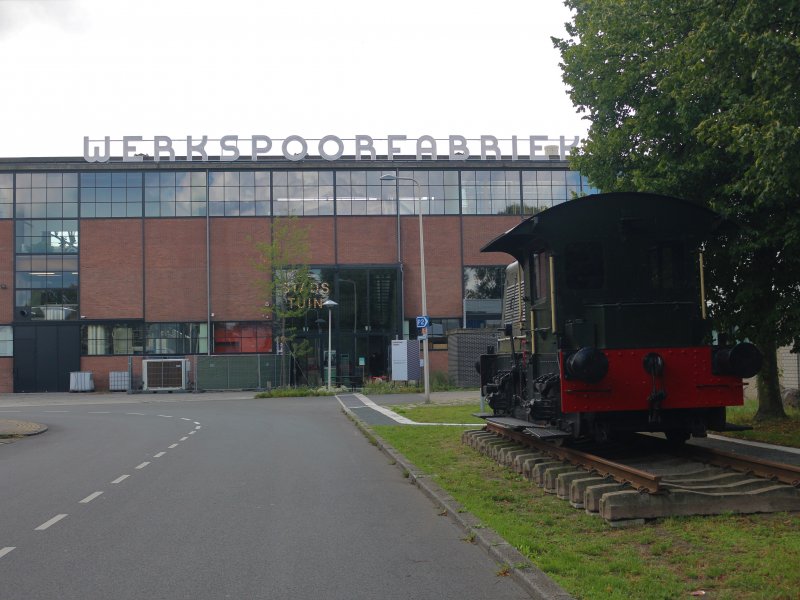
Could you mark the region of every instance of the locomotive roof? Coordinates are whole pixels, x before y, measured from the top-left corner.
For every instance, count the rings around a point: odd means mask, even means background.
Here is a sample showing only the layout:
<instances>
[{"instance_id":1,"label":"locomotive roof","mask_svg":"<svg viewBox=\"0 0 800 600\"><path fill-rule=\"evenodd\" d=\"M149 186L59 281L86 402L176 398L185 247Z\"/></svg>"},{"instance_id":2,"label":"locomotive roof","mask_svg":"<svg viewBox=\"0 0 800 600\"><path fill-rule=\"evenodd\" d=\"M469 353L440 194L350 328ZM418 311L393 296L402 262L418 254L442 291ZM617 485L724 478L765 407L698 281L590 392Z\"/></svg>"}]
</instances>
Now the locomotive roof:
<instances>
[{"instance_id":1,"label":"locomotive roof","mask_svg":"<svg viewBox=\"0 0 800 600\"><path fill-rule=\"evenodd\" d=\"M621 236L625 227L636 227L635 222L647 220L658 223L661 231L700 240L706 237L721 219L718 214L696 203L672 197L654 194L631 192L618 192L591 195L570 200L531 216L485 245L481 252L505 252L520 260L530 251L557 247L569 242L594 237L600 234Z\"/></svg>"}]
</instances>

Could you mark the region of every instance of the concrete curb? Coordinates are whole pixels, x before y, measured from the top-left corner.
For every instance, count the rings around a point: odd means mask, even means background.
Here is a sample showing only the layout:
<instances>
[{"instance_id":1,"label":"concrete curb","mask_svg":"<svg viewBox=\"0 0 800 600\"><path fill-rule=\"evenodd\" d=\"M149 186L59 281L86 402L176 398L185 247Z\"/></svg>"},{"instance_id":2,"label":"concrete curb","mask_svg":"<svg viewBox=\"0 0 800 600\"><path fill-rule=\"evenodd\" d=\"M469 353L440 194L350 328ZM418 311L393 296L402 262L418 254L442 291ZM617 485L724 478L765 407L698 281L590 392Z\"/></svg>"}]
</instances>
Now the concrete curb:
<instances>
[{"instance_id":1,"label":"concrete curb","mask_svg":"<svg viewBox=\"0 0 800 600\"><path fill-rule=\"evenodd\" d=\"M24 421L9 419L0 419L0 436L5 437L17 437L37 435L43 433L49 428L45 425L28 421Z\"/></svg>"},{"instance_id":2,"label":"concrete curb","mask_svg":"<svg viewBox=\"0 0 800 600\"><path fill-rule=\"evenodd\" d=\"M573 600L569 594L492 529L488 528L427 476L421 472L407 459L378 435L354 413L340 401L343 411L365 435L371 441L400 468L417 487L437 505L441 507L454 522L477 544L485 550L533 598L539 600Z\"/></svg>"}]
</instances>

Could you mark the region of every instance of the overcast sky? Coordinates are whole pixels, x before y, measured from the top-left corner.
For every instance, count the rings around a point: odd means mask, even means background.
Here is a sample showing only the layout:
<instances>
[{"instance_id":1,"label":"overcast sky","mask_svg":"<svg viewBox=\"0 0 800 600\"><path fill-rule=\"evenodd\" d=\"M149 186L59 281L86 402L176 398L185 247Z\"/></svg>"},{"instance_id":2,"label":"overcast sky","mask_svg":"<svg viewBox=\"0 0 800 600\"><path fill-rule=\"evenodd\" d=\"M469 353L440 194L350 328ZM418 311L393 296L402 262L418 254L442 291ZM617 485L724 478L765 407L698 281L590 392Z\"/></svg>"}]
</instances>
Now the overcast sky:
<instances>
[{"instance_id":1,"label":"overcast sky","mask_svg":"<svg viewBox=\"0 0 800 600\"><path fill-rule=\"evenodd\" d=\"M262 134L278 139L296 134L313 140L329 134L351 139L357 133L384 139L389 134L477 137L486 133L499 137L542 135L585 136L587 126L569 102L550 36L562 36L570 15L561 0L427 1L333 0L278 1L253 0L0 0L0 157L82 156L84 136L120 138L124 135L184 137Z\"/></svg>"}]
</instances>

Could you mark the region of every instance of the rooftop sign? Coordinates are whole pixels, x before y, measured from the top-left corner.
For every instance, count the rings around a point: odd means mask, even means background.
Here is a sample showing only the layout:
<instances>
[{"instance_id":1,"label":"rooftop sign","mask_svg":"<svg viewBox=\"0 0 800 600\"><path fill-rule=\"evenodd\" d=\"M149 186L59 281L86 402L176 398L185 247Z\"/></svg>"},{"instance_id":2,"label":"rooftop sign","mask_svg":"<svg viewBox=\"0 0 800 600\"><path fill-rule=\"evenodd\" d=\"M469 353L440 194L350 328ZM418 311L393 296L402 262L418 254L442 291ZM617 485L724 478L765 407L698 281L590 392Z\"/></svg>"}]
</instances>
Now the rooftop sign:
<instances>
[{"instance_id":1,"label":"rooftop sign","mask_svg":"<svg viewBox=\"0 0 800 600\"><path fill-rule=\"evenodd\" d=\"M247 156L254 161L261 157L282 157L291 161L300 161L309 157L335 161L345 156L353 157L357 160L396 159L415 155L417 160L440 158L443 154L453 161L460 161L479 156L482 160L508 158L512 160L525 159L546 159L555 156L563 160L579 143L579 137L536 135L501 138L490 135L482 135L478 138L469 138L459 135L451 135L445 139L437 139L429 135L423 135L415 138L404 135L389 135L385 138L376 138L366 135L356 135L352 138L343 138L333 135L307 139L297 135L274 139L265 135L253 135L248 138L235 135L226 135L216 140L206 136L177 138L157 134L151 139L140 136L127 136L112 140L109 135L100 140L84 136L84 159L88 162L141 162L146 159L156 161L234 161Z\"/></svg>"}]
</instances>

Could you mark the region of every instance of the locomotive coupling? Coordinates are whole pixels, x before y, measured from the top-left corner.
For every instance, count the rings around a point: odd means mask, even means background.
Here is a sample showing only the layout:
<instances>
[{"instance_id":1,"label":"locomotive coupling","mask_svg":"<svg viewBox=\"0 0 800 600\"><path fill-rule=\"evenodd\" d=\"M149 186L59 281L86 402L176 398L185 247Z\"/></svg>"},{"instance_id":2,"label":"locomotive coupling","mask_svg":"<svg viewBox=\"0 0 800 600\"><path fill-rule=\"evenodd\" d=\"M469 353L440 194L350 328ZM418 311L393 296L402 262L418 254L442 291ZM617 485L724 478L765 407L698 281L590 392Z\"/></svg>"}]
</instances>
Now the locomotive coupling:
<instances>
[{"instance_id":1,"label":"locomotive coupling","mask_svg":"<svg viewBox=\"0 0 800 600\"><path fill-rule=\"evenodd\" d=\"M584 381L588 383L596 383L602 380L608 372L609 366L608 360L605 354L596 348L588 347L583 347L576 352L568 356L565 361L564 366L565 373L568 379Z\"/></svg>"},{"instance_id":2,"label":"locomotive coupling","mask_svg":"<svg viewBox=\"0 0 800 600\"><path fill-rule=\"evenodd\" d=\"M731 348L726 348L718 347L713 350L712 365L712 371L714 375L730 375L745 378L749 378L755 376L761 369L763 360L763 356L756 346L748 342L739 342Z\"/></svg>"}]
</instances>

